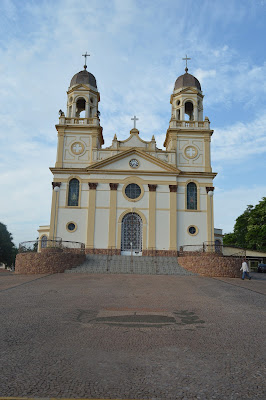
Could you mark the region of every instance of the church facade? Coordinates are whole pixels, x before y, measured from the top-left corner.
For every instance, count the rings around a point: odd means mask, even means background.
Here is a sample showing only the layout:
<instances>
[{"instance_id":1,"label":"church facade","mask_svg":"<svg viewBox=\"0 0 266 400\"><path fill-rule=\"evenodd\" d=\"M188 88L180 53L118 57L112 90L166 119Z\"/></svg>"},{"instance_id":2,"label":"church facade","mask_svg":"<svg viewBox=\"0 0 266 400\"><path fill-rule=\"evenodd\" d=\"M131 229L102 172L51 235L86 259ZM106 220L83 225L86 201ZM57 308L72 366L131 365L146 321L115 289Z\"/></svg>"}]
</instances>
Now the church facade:
<instances>
[{"instance_id":1,"label":"church facade","mask_svg":"<svg viewBox=\"0 0 266 400\"><path fill-rule=\"evenodd\" d=\"M98 106L100 98L95 77L85 69L74 75L67 92L67 109L65 113L60 110L59 122L56 126L58 137L57 153L55 166L51 170L53 177L53 190L50 225L39 227L40 246L45 247L47 239L60 238L65 241L83 242L88 252L103 253L110 249L117 254L149 255L154 253L176 255L181 245L196 245L214 241L213 212L213 180L216 174L212 172L210 150L212 132L209 119L203 116L203 95L199 81L187 71L177 79L170 98L171 110L171 118L165 137L164 150L157 147L155 137L148 141L142 139L134 118L134 126L126 140L119 140L115 134L111 146L104 147L103 129L100 124Z\"/></svg>"}]
</instances>

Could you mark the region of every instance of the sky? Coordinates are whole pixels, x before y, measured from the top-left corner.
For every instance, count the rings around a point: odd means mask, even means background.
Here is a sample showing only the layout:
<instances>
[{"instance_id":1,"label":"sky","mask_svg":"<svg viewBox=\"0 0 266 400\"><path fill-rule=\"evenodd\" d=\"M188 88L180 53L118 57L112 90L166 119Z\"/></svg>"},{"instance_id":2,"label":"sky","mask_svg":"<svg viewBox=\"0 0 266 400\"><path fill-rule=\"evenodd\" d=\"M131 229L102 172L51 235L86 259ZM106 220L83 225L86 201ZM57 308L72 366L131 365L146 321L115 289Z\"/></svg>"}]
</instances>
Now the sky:
<instances>
[{"instance_id":1,"label":"sky","mask_svg":"<svg viewBox=\"0 0 266 400\"><path fill-rule=\"evenodd\" d=\"M16 243L37 238L39 225L49 225L52 190L52 174L48 168L55 165L57 145L57 132L54 126L58 121L58 109L66 111L67 91L72 75L83 69L84 61L82 55L87 51L90 55L87 61L88 69L96 78L101 97L100 108L105 146L110 145L115 132L119 140L126 139L132 126L131 118L135 115L139 118L137 126L143 139L149 141L154 134L158 145L162 149L171 114L170 98L176 78L184 73L185 64L182 58L188 55L191 59L188 63L189 72L199 79L204 96L204 116L208 116L214 133L212 137L212 171L219 173L215 179L214 210L215 227L223 229L224 233L231 232L236 219L249 204L256 205L266 193L266 44L266 0L80 0L76 2L69 0L0 0L0 94L1 98L0 115L0 182L1 186L0 207L0 222L6 224Z\"/></svg>"}]
</instances>

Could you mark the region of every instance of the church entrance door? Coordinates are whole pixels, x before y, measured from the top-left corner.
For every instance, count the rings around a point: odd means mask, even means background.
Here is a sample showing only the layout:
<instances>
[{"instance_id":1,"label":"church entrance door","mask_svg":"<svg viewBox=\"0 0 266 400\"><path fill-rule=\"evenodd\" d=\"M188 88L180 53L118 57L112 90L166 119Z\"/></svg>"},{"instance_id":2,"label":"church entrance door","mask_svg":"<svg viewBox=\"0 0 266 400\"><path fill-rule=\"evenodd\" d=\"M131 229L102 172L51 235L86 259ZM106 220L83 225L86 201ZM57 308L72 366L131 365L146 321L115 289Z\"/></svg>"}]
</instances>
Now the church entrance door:
<instances>
[{"instance_id":1,"label":"church entrance door","mask_svg":"<svg viewBox=\"0 0 266 400\"><path fill-rule=\"evenodd\" d=\"M134 213L129 213L124 216L122 222L122 226L121 249L121 255L132 255L136 256L138 255L142 255L142 219L138 214Z\"/></svg>"}]
</instances>

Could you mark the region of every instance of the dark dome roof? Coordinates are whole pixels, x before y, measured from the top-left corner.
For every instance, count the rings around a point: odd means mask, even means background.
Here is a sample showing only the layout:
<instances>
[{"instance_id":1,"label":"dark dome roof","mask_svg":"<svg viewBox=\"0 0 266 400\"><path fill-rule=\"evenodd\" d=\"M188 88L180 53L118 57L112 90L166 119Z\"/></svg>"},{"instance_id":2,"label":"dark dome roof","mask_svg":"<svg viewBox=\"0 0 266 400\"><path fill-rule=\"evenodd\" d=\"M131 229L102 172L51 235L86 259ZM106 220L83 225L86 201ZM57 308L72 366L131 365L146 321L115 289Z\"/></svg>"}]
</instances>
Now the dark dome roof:
<instances>
[{"instance_id":1,"label":"dark dome roof","mask_svg":"<svg viewBox=\"0 0 266 400\"><path fill-rule=\"evenodd\" d=\"M189 74L186 71L186 73L178 77L175 83L174 91L183 87L195 87L199 90L201 90L201 86L200 83L197 78L196 79L193 75Z\"/></svg>"},{"instance_id":2,"label":"dark dome roof","mask_svg":"<svg viewBox=\"0 0 266 400\"><path fill-rule=\"evenodd\" d=\"M78 84L88 84L97 89L97 84L94 75L84 69L73 76L70 83L70 87L71 87Z\"/></svg>"}]
</instances>

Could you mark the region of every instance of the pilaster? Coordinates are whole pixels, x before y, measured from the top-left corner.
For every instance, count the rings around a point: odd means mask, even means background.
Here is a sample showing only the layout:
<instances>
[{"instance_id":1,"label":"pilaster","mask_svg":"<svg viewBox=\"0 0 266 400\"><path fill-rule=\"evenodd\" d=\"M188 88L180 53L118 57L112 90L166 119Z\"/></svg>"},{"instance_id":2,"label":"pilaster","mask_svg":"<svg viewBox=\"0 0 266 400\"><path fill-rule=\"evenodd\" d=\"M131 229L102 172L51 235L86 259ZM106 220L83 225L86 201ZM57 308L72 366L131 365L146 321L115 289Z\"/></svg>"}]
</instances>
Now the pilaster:
<instances>
[{"instance_id":1,"label":"pilaster","mask_svg":"<svg viewBox=\"0 0 266 400\"><path fill-rule=\"evenodd\" d=\"M157 185L152 184L148 184L149 190L149 226L148 245L148 249L152 250L156 248L156 240L155 242L156 234L156 191Z\"/></svg>"},{"instance_id":2,"label":"pilaster","mask_svg":"<svg viewBox=\"0 0 266 400\"><path fill-rule=\"evenodd\" d=\"M89 186L89 198L88 211L87 230L87 234L86 247L91 248L95 247L94 246L94 240L95 224L95 220L96 200L96 189L98 184L89 182L88 184Z\"/></svg>"},{"instance_id":3,"label":"pilaster","mask_svg":"<svg viewBox=\"0 0 266 400\"><path fill-rule=\"evenodd\" d=\"M52 182L53 193L52 194L52 198L51 213L50 222L49 239L52 240L56 238L57 231L58 211L59 195L59 191L54 191L55 186L60 188L61 184L61 182Z\"/></svg>"},{"instance_id":4,"label":"pilaster","mask_svg":"<svg viewBox=\"0 0 266 400\"><path fill-rule=\"evenodd\" d=\"M177 250L177 190L178 186L176 185L169 185L170 195L170 233L169 250Z\"/></svg>"},{"instance_id":5,"label":"pilaster","mask_svg":"<svg viewBox=\"0 0 266 400\"><path fill-rule=\"evenodd\" d=\"M214 222L213 203L213 196L209 196L208 193L210 191L214 191L214 187L206 187L207 199L207 240L210 244L214 242ZM211 248L209 245L208 249L211 250Z\"/></svg>"},{"instance_id":6,"label":"pilaster","mask_svg":"<svg viewBox=\"0 0 266 400\"><path fill-rule=\"evenodd\" d=\"M118 183L111 183L109 184L110 188L110 199L109 216L109 220L108 241L108 248L115 248L116 244L116 211L117 197L117 193Z\"/></svg>"}]
</instances>

